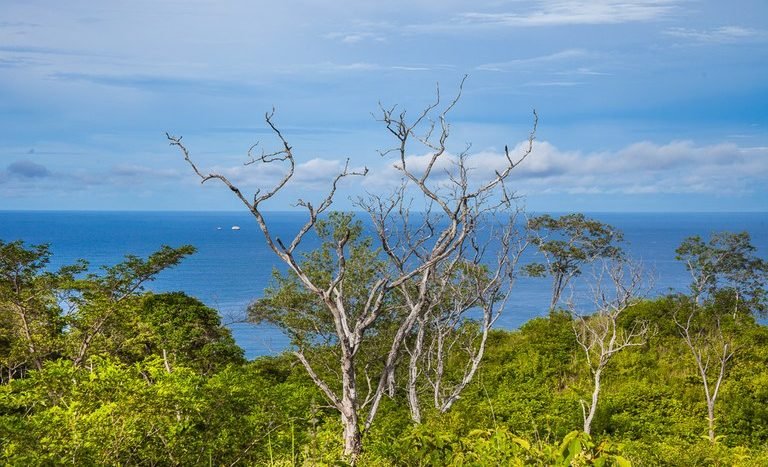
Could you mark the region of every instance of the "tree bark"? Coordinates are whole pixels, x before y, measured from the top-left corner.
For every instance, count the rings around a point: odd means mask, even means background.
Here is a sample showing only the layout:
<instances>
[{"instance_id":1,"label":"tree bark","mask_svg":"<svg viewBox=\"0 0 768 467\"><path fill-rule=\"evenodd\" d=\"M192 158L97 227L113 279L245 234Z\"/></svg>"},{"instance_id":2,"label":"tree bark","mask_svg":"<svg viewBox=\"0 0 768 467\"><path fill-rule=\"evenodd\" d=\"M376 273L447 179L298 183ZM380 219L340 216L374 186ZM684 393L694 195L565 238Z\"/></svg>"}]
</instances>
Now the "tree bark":
<instances>
[{"instance_id":1,"label":"tree bark","mask_svg":"<svg viewBox=\"0 0 768 467\"><path fill-rule=\"evenodd\" d=\"M344 455L353 466L361 454L362 444L362 439L358 416L358 406L355 369L354 356L343 350L341 359L342 373L342 395L340 411L343 429L344 449Z\"/></svg>"},{"instance_id":2,"label":"tree bark","mask_svg":"<svg viewBox=\"0 0 768 467\"><path fill-rule=\"evenodd\" d=\"M440 183L431 184L430 175L439 162L451 157L445 150L450 128L445 117L458 101L463 85L462 79L457 95L434 119L429 116L440 105L439 91L436 101L427 107L412 121L406 120L406 113L383 107L380 121L397 140L396 147L380 153L398 155L395 167L403 176L403 189L384 199L379 198L368 207L363 200L357 203L370 213L375 223L382 250L388 257L388 271L383 271L375 285L370 291L363 313L353 320L353 313L344 309L347 298L344 289L345 267L344 238L336 248L337 263L336 274L328 285L312 280L293 255L307 232L317 227L318 216L330 208L339 182L347 176L368 174L367 168L356 172L349 170L349 161L331 183L327 196L317 206L300 199L296 204L307 209L309 218L288 246L272 235L259 206L279 193L294 175L295 164L292 148L272 120L274 112L265 114L265 121L283 145L276 152L264 152L259 156L248 151L249 161L245 164L282 162L288 165L283 177L269 189L256 191L251 200L223 174L200 172L180 138L166 134L170 144L179 148L184 158L201 181L218 180L228 187L255 217L269 247L296 275L306 290L318 295L333 318L335 330L326 332L340 348L341 394L336 393L317 374L299 349L295 353L313 380L340 413L343 430L344 455L353 465L357 462L362 449L362 438L373 422L383 395L394 396L396 369L406 340L411 336L418 319L422 318L428 307L428 287L434 273L453 256L463 254L465 246L483 216L511 207L513 198L504 184L513 169L531 154L538 118L535 112L533 126L527 145L519 156L513 156L505 146L506 165L477 187L470 186L466 153L459 155L455 173L448 175L453 184L447 193ZM369 393L361 405L357 392L355 356L367 330L379 318L386 295L400 289L406 293L411 284L418 285L408 310L394 325L397 329L382 359L382 366L375 389L369 387ZM428 218L420 235L407 229L410 206L405 197L405 188L414 188L429 206L434 204L448 222L447 226L434 226ZM426 147L431 154L425 167L412 170L408 161L411 139ZM386 224L393 219L389 216L397 207L401 216L396 222L406 224L400 235L388 232ZM417 397L415 384L408 397ZM359 417L366 420L361 428ZM370 404L367 415L362 410ZM501 201L491 201L498 195Z\"/></svg>"},{"instance_id":3,"label":"tree bark","mask_svg":"<svg viewBox=\"0 0 768 467\"><path fill-rule=\"evenodd\" d=\"M423 343L425 335L425 329L426 323L424 319L420 319L419 325L413 350L411 352L409 365L408 394L408 400L412 421L417 424L421 423L422 419L417 389L417 381L419 373L419 365L421 356L423 352Z\"/></svg>"},{"instance_id":4,"label":"tree bark","mask_svg":"<svg viewBox=\"0 0 768 467\"><path fill-rule=\"evenodd\" d=\"M712 400L707 402L708 416L707 420L708 422L708 435L710 443L714 444L716 439L715 434L715 429L714 422L715 424L714 407L714 400Z\"/></svg>"},{"instance_id":5,"label":"tree bark","mask_svg":"<svg viewBox=\"0 0 768 467\"><path fill-rule=\"evenodd\" d=\"M362 438L359 426L357 411L347 403L342 402L341 418L343 427L344 451L344 457L353 465L355 465L362 451Z\"/></svg>"},{"instance_id":6,"label":"tree bark","mask_svg":"<svg viewBox=\"0 0 768 467\"><path fill-rule=\"evenodd\" d=\"M562 273L556 273L553 279L552 292L550 307L550 311L554 311L559 303L562 290L562 285L564 277Z\"/></svg>"},{"instance_id":7,"label":"tree bark","mask_svg":"<svg viewBox=\"0 0 768 467\"><path fill-rule=\"evenodd\" d=\"M583 431L587 434L591 434L591 425L593 421L597 406L598 402L599 395L601 387L601 376L602 368L598 368L594 373L594 385L592 395L592 399L587 416L585 417Z\"/></svg>"},{"instance_id":8,"label":"tree bark","mask_svg":"<svg viewBox=\"0 0 768 467\"><path fill-rule=\"evenodd\" d=\"M22 323L22 326L27 343L28 350L37 371L42 369L42 362L36 348L25 309L16 302L17 313Z\"/></svg>"}]
</instances>

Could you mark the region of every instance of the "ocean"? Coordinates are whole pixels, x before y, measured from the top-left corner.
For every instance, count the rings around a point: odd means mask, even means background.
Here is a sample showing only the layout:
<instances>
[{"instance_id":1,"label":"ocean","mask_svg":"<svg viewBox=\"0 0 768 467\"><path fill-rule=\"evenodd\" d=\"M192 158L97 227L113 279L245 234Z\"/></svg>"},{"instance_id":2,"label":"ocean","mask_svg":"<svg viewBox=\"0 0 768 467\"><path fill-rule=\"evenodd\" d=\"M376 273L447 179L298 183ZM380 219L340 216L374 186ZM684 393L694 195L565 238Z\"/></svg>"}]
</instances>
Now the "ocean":
<instances>
[{"instance_id":1,"label":"ocean","mask_svg":"<svg viewBox=\"0 0 768 467\"><path fill-rule=\"evenodd\" d=\"M95 267L117 263L127 254L146 256L163 245L178 246L192 243L198 251L176 267L162 272L146 289L157 291L184 291L218 310L249 358L282 352L288 345L288 339L276 329L265 325L257 326L241 322L244 311L250 301L259 297L269 283L273 269L286 270L269 248L254 219L246 212L109 212L71 211L0 211L0 239L7 242L20 239L29 244L49 243L53 254L51 268L71 263L80 258L86 259ZM586 213L591 217L612 225L624 232L625 248L630 256L643 262L644 268L654 276L655 293L685 290L689 277L682 264L674 260L675 249L686 236L699 235L705 238L717 231L749 232L760 256L768 258L768 212L760 213ZM535 316L546 314L550 289L548 280L520 277L516 283L508 308L497 323L497 327L514 329ZM290 240L306 218L301 212L274 212L268 214L273 235ZM309 238L304 247L311 248L317 245L317 240Z\"/></svg>"}]
</instances>

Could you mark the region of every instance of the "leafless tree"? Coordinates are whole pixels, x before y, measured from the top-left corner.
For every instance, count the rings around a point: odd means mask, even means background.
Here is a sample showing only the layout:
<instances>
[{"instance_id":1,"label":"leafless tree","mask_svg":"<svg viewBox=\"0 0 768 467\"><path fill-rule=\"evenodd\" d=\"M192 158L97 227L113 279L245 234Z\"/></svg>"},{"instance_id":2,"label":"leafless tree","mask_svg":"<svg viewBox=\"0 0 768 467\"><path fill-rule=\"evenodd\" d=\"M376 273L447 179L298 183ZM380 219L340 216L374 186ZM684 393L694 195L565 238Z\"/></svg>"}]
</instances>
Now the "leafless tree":
<instances>
[{"instance_id":1,"label":"leafless tree","mask_svg":"<svg viewBox=\"0 0 768 467\"><path fill-rule=\"evenodd\" d=\"M643 276L641 267L624 259L601 260L599 268L593 275L590 285L593 300L597 311L591 315L577 314L575 305L571 302L569 306L573 315L573 327L577 341L583 350L592 378L592 393L591 402L581 401L583 414L583 432L590 434L593 420L597 409L603 372L610 361L617 353L628 347L643 345L646 341L649 331L649 324L644 321L636 321L626 330L619 322L620 316L626 309L638 300L640 289L643 285Z\"/></svg>"},{"instance_id":2,"label":"leafless tree","mask_svg":"<svg viewBox=\"0 0 768 467\"><path fill-rule=\"evenodd\" d=\"M721 316L714 315L715 327L702 326L699 322L703 313L703 302L709 289L708 285L712 282L717 273L715 269L696 267L693 258L687 258L686 266L691 276L691 282L692 300L683 300L673 316L674 320L683 339L690 351L702 382L707 408L708 438L713 444L716 440L715 429L715 407L720 388L724 379L727 365L734 353L734 346L731 338L726 337L723 332ZM728 252L721 251L712 258L712 264L716 266L726 259Z\"/></svg>"},{"instance_id":3,"label":"leafless tree","mask_svg":"<svg viewBox=\"0 0 768 467\"><path fill-rule=\"evenodd\" d=\"M728 317L714 316L716 322L714 326L701 326L697 319L702 310L695 302L688 304L687 316L682 320L677 312L674 319L679 331L693 358L702 383L707 407L708 439L712 443L716 442L715 421L715 410L717 398L726 374L728 364L735 352L734 337L724 332L722 319Z\"/></svg>"},{"instance_id":4,"label":"leafless tree","mask_svg":"<svg viewBox=\"0 0 768 467\"><path fill-rule=\"evenodd\" d=\"M764 310L765 302L764 280L768 272L768 264L755 255L755 248L746 232L738 233L721 232L713 234L707 243L697 236L685 238L676 251L678 260L683 261L691 276L690 295L680 295L673 318L683 340L690 351L702 384L707 408L707 437L713 444L717 439L715 432L715 404L725 377L728 364L735 352L735 330L747 315Z\"/></svg>"},{"instance_id":5,"label":"leafless tree","mask_svg":"<svg viewBox=\"0 0 768 467\"><path fill-rule=\"evenodd\" d=\"M396 147L382 155L396 154L395 166L403 176L403 183L388 196L373 195L360 201L360 206L370 214L379 247L388 260L388 265L368 287L367 298L355 314L347 308L344 287L349 236L339 238L335 249L336 269L329 283L320 285L304 271L297 257L297 248L318 222L318 217L329 210L340 181L349 176L364 176L368 170L352 171L348 165L331 183L327 196L316 205L300 199L298 205L306 209L308 218L288 245L275 236L263 214L263 204L271 199L287 185L294 174L295 164L293 149L275 123L273 112L265 115L266 122L281 143L279 150L254 156L251 147L248 163L283 163L288 166L284 175L273 187L248 196L223 174L203 172L193 161L181 138L168 135L170 144L179 148L185 160L202 182L216 180L226 185L254 216L270 248L292 271L305 289L315 295L331 316L340 357L338 371L341 381L340 392L323 379L301 348L295 349L294 353L316 385L341 416L345 457L354 464L361 453L363 434L369 430L375 418L383 396L394 392L396 367L404 345L428 309L433 276L462 250L487 214L512 206L513 195L504 187L512 170L531 153L534 136L533 130L522 154L514 156L505 148L506 165L488 179L476 185L470 183L470 166L466 151L453 159L447 151L446 144L450 131L446 118L458 101L461 93L461 85L459 92L442 110L439 89L435 101L412 119L403 111L382 107L379 119L396 141ZM364 369L358 366L358 354L367 332L380 319L393 295L408 303L405 313L400 314L387 347L378 376L361 384L357 379ZM427 165L418 171L408 164L413 142L429 151ZM445 180L434 182L437 164L451 159L455 166ZM415 193L428 200L425 212L411 213L410 208Z\"/></svg>"},{"instance_id":6,"label":"leafless tree","mask_svg":"<svg viewBox=\"0 0 768 467\"><path fill-rule=\"evenodd\" d=\"M434 407L440 413L446 413L458 399L465 388L473 379L483 358L489 333L505 307L514 283L516 265L527 244L515 229L516 212L498 231L485 232L486 238L482 241L475 239L469 243L470 252L457 251L451 261L434 273L427 309L417 322L415 335L411 342L406 342L406 350L409 356L407 391L412 420L416 423L422 422L419 379L424 376ZM465 363L458 375L446 375L448 359L459 355ZM497 248L495 263L488 264L488 246ZM477 320L469 318L473 313L480 316Z\"/></svg>"},{"instance_id":7,"label":"leafless tree","mask_svg":"<svg viewBox=\"0 0 768 467\"><path fill-rule=\"evenodd\" d=\"M676 250L678 260L683 261L691 277L690 296L680 295L673 318L682 337L692 356L703 387L707 408L708 436L709 442L716 443L715 416L716 402L725 377L728 365L735 353L738 327L749 314L764 310L765 302L764 280L768 273L768 263L757 257L749 236L746 232L739 233L721 232L712 235L707 243L697 236L686 238Z\"/></svg>"}]
</instances>

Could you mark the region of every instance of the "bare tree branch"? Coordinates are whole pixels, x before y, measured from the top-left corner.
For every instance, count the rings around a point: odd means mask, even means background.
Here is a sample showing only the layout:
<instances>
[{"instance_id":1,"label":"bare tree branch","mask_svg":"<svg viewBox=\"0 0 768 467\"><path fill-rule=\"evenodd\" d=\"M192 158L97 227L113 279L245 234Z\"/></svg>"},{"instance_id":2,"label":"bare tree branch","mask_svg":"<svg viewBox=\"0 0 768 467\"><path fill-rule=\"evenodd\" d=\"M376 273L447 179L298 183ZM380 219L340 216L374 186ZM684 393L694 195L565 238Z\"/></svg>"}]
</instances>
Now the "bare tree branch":
<instances>
[{"instance_id":1,"label":"bare tree branch","mask_svg":"<svg viewBox=\"0 0 768 467\"><path fill-rule=\"evenodd\" d=\"M379 152L383 156L394 154L395 166L403 175L402 183L388 195L369 194L368 198L359 200L357 205L367 212L372 222L376 244L386 263L367 284L350 284L350 233L336 238L330 254L335 255L334 271L324 283L309 274L296 256L296 250L309 232L317 229L319 216L330 208L342 179L352 176L365 176L369 170L352 171L347 160L342 171L332 180L327 195L315 205L301 198L296 205L306 209L307 220L288 244L274 236L260 206L286 187L295 173L295 161L292 148L273 120L274 110L265 115L266 122L282 146L277 151L254 154L255 144L248 151L246 165L280 163L288 165L285 173L275 185L255 192L251 201L226 175L203 172L192 160L180 137L167 136L171 145L179 148L186 162L202 182L215 179L227 186L255 217L269 247L289 268L303 288L314 296L327 314L329 338L338 354L341 391L334 393L301 350L294 353L315 383L340 413L344 429L345 455L354 463L360 451L363 434L371 428L384 394L393 395L397 365L405 349L413 356L415 377L425 372L418 364L424 351L418 338L411 342L413 335L427 335L429 319L439 299L434 294L437 289L447 294L462 292L453 305L451 318L441 317L440 324L455 329L471 308L483 309L479 335L462 345L469 358L463 377L442 398L442 410L448 410L475 374L482 358L489 330L502 310L508 296L517 257L510 259L511 233L502 235L502 255L495 264L486 260L486 249L478 241L481 225L511 206L514 196L504 184L513 169L531 153L538 117L534 111L533 128L522 154L514 157L505 147L506 166L473 189L470 185L469 145L458 157L453 172L449 174L450 190L433 183L442 160L449 158L447 144L450 134L448 116L460 100L466 76L460 82L456 95L442 109L439 86L434 101L411 119L406 112L379 104L379 120L395 141L395 147ZM367 333L385 315L395 316L376 380L370 379L370 365L363 366L363 374L359 374L358 354ZM412 143L427 149L430 155L423 171L419 172L408 163ZM365 287L365 294L352 298L347 291L354 286ZM361 398L357 388L364 383L368 393ZM450 351L459 341L453 338L444 351ZM424 205L426 212L416 213L412 208ZM359 424L358 415L365 418L364 424ZM320 326L311 321L303 326ZM512 231L513 220L506 226Z\"/></svg>"},{"instance_id":2,"label":"bare tree branch","mask_svg":"<svg viewBox=\"0 0 768 467\"><path fill-rule=\"evenodd\" d=\"M584 418L583 431L589 435L596 411L601 387L602 372L615 354L629 347L644 345L647 340L650 329L649 323L644 321L633 322L629 330L624 329L619 323L619 317L625 310L636 302L640 295L640 289L644 286L642 269L640 265L627 260L615 258L611 260L602 259L598 270L594 271L590 282L591 294L597 311L592 315L587 316L577 312L574 303L570 304L573 321L573 327L577 342L584 352L587 364L592 375L592 397L590 403L581 401Z\"/></svg>"}]
</instances>

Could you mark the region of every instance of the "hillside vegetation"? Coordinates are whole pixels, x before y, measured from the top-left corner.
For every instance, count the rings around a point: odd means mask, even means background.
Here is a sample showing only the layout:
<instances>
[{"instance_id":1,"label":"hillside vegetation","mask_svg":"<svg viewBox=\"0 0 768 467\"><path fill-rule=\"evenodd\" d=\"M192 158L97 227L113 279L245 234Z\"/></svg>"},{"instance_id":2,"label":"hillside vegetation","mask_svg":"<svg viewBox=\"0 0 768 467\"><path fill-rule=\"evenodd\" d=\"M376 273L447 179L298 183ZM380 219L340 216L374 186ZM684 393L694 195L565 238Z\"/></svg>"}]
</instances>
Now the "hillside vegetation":
<instances>
[{"instance_id":1,"label":"hillside vegetation","mask_svg":"<svg viewBox=\"0 0 768 467\"><path fill-rule=\"evenodd\" d=\"M145 259L132 257L97 274L87 274L83 264L48 272L49 248L1 242L0 330L0 460L8 465L344 465L345 459L340 416L292 353L246 361L214 310L182 293L157 294L143 291L141 285L194 250L190 247L165 248ZM408 364L399 364L394 388L382 401L378 420L367 433L358 465L768 465L768 328L757 321L764 285L751 276L736 278L754 288L739 288L721 281L710 292L632 301L616 319L616 336L630 336L640 322L648 324L643 341L615 353L602 370L599 399L588 435L582 431L595 380L584 345L583 326L601 322L599 312L587 317L557 308L513 331L493 330L488 337L481 366L449 411L438 410L429 378L422 378L416 390L422 401L420 422L415 422L409 406ZM326 380L333 382L335 343L318 341L311 346L311 355ZM442 376L447 382L465 375L466 349L448 349ZM477 322L465 318L454 332L476 332ZM713 425L707 409L717 382ZM365 373L358 375L360 388L368 385Z\"/></svg>"}]
</instances>

